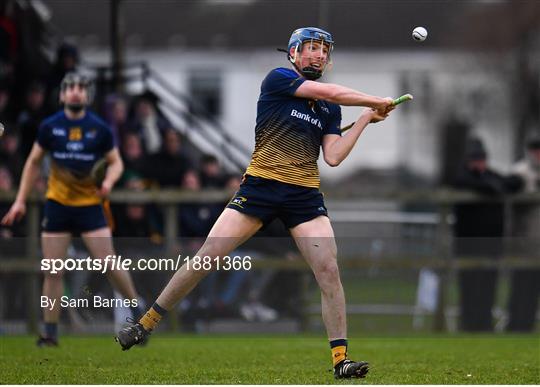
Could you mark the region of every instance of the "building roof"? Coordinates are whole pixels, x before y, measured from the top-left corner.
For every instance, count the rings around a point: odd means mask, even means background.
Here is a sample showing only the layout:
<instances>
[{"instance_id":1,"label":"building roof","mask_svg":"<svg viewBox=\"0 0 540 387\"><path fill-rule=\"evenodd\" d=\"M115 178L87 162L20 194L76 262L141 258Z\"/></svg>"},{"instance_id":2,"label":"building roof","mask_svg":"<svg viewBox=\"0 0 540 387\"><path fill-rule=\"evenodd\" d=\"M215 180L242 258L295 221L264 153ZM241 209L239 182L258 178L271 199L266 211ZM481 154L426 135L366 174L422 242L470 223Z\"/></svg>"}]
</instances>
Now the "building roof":
<instances>
[{"instance_id":1,"label":"building roof","mask_svg":"<svg viewBox=\"0 0 540 387\"><path fill-rule=\"evenodd\" d=\"M466 1L442 0L255 0L120 0L120 7L127 46L150 48L155 47L251 49L258 46L285 47L292 30L302 26L318 26L329 30L334 36L337 49L417 49L421 47L461 48L468 47L496 48L501 45L515 44L520 38L521 28L531 29L537 32L540 21L540 0L470 0ZM109 17L112 0L48 0L47 4L52 12L52 21L66 36L75 37L81 43L104 46L109 44ZM422 43L414 42L410 36L414 26L425 26L429 32L428 39Z\"/></svg>"}]
</instances>

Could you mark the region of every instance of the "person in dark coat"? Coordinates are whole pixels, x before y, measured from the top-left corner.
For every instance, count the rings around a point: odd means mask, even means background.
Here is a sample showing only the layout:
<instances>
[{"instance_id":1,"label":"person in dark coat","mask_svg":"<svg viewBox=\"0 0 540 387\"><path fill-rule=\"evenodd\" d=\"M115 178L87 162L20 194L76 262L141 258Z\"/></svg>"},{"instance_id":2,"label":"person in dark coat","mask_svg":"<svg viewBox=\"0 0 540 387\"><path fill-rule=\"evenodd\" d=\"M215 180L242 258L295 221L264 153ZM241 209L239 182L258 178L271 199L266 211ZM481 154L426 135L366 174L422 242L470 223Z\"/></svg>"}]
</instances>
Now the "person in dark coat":
<instances>
[{"instance_id":1,"label":"person in dark coat","mask_svg":"<svg viewBox=\"0 0 540 387\"><path fill-rule=\"evenodd\" d=\"M78 48L74 45L64 41L57 49L55 62L53 65L51 72L47 78L46 95L48 114L51 114L59 108L58 99L60 92L60 87L62 79L64 78L66 74L76 71L80 62L80 57Z\"/></svg>"},{"instance_id":2,"label":"person in dark coat","mask_svg":"<svg viewBox=\"0 0 540 387\"><path fill-rule=\"evenodd\" d=\"M488 167L487 153L480 139L472 138L467 145L464 166L457 176L454 184L456 188L475 192L486 197L486 201L478 201L467 203L458 203L455 207L456 221L454 227L454 234L456 238L455 249L455 254L458 258L475 259L480 258L499 259L503 249L502 238L504 234L504 209L502 203L493 200L516 190L519 186L519 182L513 177L507 178ZM497 278L497 270L493 268L460 269L458 275L460 294L460 329L467 331L493 331L492 315L491 311L495 301Z\"/></svg>"},{"instance_id":3,"label":"person in dark coat","mask_svg":"<svg viewBox=\"0 0 540 387\"><path fill-rule=\"evenodd\" d=\"M505 330L512 332L530 332L534 330L536 321L536 314L539 303L540 293L540 269L520 268L511 271L511 288L508 303L509 320ZM517 247L517 254L528 259L538 260L540 256L540 242L538 237L540 233L540 203L520 203L514 204L513 211L514 216L512 233L513 239L513 246ZM523 182L523 192L530 193L540 192L540 133L529 137L526 144L526 155L513 166L512 173Z\"/></svg>"},{"instance_id":4,"label":"person in dark coat","mask_svg":"<svg viewBox=\"0 0 540 387\"><path fill-rule=\"evenodd\" d=\"M148 171L148 177L154 180L162 187L176 188L182 184L185 173L192 168L192 164L190 160L184 153L182 146L182 141L180 135L173 129L167 129L164 133L164 141L162 149L159 153L149 156L147 165L151 165L151 170Z\"/></svg>"},{"instance_id":5,"label":"person in dark coat","mask_svg":"<svg viewBox=\"0 0 540 387\"><path fill-rule=\"evenodd\" d=\"M218 160L215 156L210 154L207 154L202 157L200 162L201 174L201 180L203 188L213 188L217 189L224 188L227 183L228 178L223 172L220 165Z\"/></svg>"},{"instance_id":6,"label":"person in dark coat","mask_svg":"<svg viewBox=\"0 0 540 387\"><path fill-rule=\"evenodd\" d=\"M23 159L27 158L36 139L39 126L46 116L47 114L45 104L46 92L44 84L38 81L34 81L27 88L25 95L24 107L17 119L17 127L20 134L20 152Z\"/></svg>"}]
</instances>

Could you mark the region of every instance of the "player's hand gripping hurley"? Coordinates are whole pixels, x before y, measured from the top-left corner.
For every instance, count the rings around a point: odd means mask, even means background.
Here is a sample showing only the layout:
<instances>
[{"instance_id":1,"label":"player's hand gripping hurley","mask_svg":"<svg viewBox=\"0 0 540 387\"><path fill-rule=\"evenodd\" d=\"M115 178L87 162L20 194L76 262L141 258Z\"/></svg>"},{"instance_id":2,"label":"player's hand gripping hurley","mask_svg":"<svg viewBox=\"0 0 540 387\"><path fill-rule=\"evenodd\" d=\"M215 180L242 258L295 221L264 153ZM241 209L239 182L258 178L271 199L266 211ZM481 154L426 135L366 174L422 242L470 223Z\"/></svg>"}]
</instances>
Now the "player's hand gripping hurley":
<instances>
[{"instance_id":1,"label":"player's hand gripping hurley","mask_svg":"<svg viewBox=\"0 0 540 387\"><path fill-rule=\"evenodd\" d=\"M413 96L410 94L405 94L393 100L393 106L396 106L404 102L405 102L409 101L413 99ZM342 128L341 129L342 134L343 133L351 128L356 123L354 122L350 124Z\"/></svg>"}]
</instances>

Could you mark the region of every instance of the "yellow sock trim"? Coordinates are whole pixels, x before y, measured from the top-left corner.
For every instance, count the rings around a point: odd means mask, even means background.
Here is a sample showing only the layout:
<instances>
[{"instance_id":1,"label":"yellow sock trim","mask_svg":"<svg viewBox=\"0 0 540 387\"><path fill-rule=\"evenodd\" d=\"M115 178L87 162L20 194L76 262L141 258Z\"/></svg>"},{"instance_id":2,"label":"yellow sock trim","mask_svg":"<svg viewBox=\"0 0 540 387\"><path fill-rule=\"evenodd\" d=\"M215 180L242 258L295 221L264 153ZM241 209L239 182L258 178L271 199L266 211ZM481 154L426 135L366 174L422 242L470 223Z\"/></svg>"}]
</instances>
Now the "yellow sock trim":
<instances>
[{"instance_id":1,"label":"yellow sock trim","mask_svg":"<svg viewBox=\"0 0 540 387\"><path fill-rule=\"evenodd\" d=\"M143 316L139 321L143 326L145 330L150 331L154 330L154 329L162 318L162 317L152 306Z\"/></svg>"},{"instance_id":2,"label":"yellow sock trim","mask_svg":"<svg viewBox=\"0 0 540 387\"><path fill-rule=\"evenodd\" d=\"M335 366L342 361L346 359L347 355L347 347L345 346L337 346L333 348L331 348L332 354L333 366Z\"/></svg>"}]
</instances>

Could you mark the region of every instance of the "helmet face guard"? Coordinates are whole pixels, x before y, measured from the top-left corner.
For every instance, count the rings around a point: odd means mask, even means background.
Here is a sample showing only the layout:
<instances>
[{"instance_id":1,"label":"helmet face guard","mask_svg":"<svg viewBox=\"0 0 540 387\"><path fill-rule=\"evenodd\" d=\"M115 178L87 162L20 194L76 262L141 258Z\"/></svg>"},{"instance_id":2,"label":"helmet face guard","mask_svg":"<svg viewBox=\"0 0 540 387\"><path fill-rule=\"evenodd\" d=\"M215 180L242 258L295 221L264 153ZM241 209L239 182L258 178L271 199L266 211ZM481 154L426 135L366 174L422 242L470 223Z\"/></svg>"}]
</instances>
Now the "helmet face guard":
<instances>
[{"instance_id":1,"label":"helmet face guard","mask_svg":"<svg viewBox=\"0 0 540 387\"><path fill-rule=\"evenodd\" d=\"M310 80L315 80L321 77L328 66L331 65L331 53L333 49L334 42L331 34L321 29L313 27L308 27L295 30L291 36L288 46L288 58L300 73ZM311 48L315 42L321 43L320 44L321 55L324 55L324 49L327 48L327 62L322 64L321 68L316 68L311 66L307 66L303 68L299 67L300 54L305 44L310 44ZM291 49L293 49L293 54L291 54Z\"/></svg>"}]
</instances>

